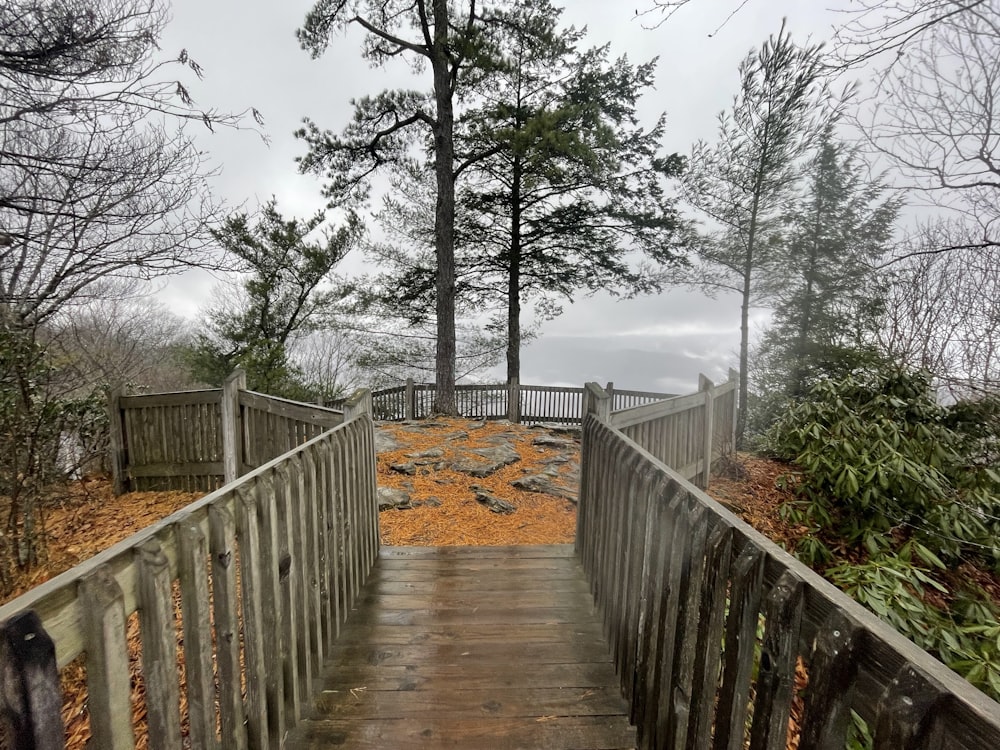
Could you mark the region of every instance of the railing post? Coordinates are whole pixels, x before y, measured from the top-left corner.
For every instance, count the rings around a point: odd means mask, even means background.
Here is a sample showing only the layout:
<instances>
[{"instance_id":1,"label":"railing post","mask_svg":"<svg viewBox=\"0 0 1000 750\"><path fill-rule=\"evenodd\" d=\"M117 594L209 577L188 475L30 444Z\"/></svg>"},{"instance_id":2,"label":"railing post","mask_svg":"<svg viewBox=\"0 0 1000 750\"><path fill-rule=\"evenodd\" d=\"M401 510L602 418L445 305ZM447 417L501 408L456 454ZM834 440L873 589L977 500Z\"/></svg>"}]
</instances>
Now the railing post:
<instances>
[{"instance_id":1,"label":"railing post","mask_svg":"<svg viewBox=\"0 0 1000 750\"><path fill-rule=\"evenodd\" d=\"M241 474L242 457L241 453L242 443L242 432L240 423L239 390L246 390L246 373L241 369L237 369L225 379L223 385L221 410L224 475L224 482L227 484L236 480Z\"/></svg>"},{"instance_id":2,"label":"railing post","mask_svg":"<svg viewBox=\"0 0 1000 750\"><path fill-rule=\"evenodd\" d=\"M587 414L593 413L600 419L605 422L609 421L611 410L611 398L597 383L589 382L584 385L584 419Z\"/></svg>"},{"instance_id":3,"label":"railing post","mask_svg":"<svg viewBox=\"0 0 1000 750\"><path fill-rule=\"evenodd\" d=\"M704 460L699 487L703 489L708 487L712 468L714 444L714 383L703 374L699 374L699 381L698 390L705 394L705 414L703 444Z\"/></svg>"},{"instance_id":4,"label":"railing post","mask_svg":"<svg viewBox=\"0 0 1000 750\"><path fill-rule=\"evenodd\" d=\"M404 419L409 420L414 420L414 403L415 395L413 378L409 377L406 379L404 399Z\"/></svg>"},{"instance_id":5,"label":"railing post","mask_svg":"<svg viewBox=\"0 0 1000 750\"><path fill-rule=\"evenodd\" d=\"M512 379L508 384L508 391L507 395L508 405L508 420L512 423L520 423L521 416L520 401L520 388L518 379Z\"/></svg>"},{"instance_id":6,"label":"railing post","mask_svg":"<svg viewBox=\"0 0 1000 750\"><path fill-rule=\"evenodd\" d=\"M62 694L56 660L54 643L34 611L29 610L13 617L0 628L0 709L5 716L10 734L5 738L12 741L12 747L36 750L60 750L64 747L63 726L61 715Z\"/></svg>"},{"instance_id":7,"label":"railing post","mask_svg":"<svg viewBox=\"0 0 1000 750\"><path fill-rule=\"evenodd\" d=\"M610 411L614 411L614 400L615 396L614 389L614 381L608 381L604 389L606 393L610 400Z\"/></svg>"},{"instance_id":8,"label":"railing post","mask_svg":"<svg viewBox=\"0 0 1000 750\"><path fill-rule=\"evenodd\" d=\"M740 391L739 382L741 376L739 372L733 368L729 368L729 380L733 385L734 389L733 394L733 408L731 418L730 442L729 444L731 449L735 454L736 448L736 443L738 416L739 409L745 406L738 403L739 399L738 395Z\"/></svg>"},{"instance_id":9,"label":"railing post","mask_svg":"<svg viewBox=\"0 0 1000 750\"><path fill-rule=\"evenodd\" d=\"M122 392L121 388L116 388L111 392L109 400L109 424L110 458L113 480L113 491L116 496L123 494L126 490L126 478L125 473L126 465L125 437L120 402Z\"/></svg>"},{"instance_id":10,"label":"railing post","mask_svg":"<svg viewBox=\"0 0 1000 750\"><path fill-rule=\"evenodd\" d=\"M370 389L358 389L346 400L343 408L344 416L344 421L346 422L362 414L367 414L372 415L372 398Z\"/></svg>"}]
</instances>

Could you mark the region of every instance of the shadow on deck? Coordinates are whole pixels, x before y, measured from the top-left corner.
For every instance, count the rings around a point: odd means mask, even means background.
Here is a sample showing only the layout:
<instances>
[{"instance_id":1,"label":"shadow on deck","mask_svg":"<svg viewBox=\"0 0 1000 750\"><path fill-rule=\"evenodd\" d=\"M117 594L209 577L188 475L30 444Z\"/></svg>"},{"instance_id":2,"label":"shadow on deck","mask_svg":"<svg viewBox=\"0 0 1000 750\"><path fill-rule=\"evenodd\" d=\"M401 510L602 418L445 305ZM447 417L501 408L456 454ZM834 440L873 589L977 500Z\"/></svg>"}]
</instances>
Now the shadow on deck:
<instances>
[{"instance_id":1,"label":"shadow on deck","mask_svg":"<svg viewBox=\"0 0 1000 750\"><path fill-rule=\"evenodd\" d=\"M310 711L284 744L296 748L498 748L635 748L635 735L582 569L570 545L509 547L383 548L328 660Z\"/></svg>"}]
</instances>

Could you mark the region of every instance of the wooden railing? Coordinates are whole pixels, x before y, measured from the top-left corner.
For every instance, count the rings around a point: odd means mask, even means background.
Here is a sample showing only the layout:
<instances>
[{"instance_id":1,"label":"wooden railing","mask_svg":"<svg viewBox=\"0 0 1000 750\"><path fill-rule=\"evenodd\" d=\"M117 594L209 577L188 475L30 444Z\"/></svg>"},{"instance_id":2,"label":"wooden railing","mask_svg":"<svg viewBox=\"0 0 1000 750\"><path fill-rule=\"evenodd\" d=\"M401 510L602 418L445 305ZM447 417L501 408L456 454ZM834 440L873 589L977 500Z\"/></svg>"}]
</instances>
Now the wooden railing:
<instances>
[{"instance_id":1,"label":"wooden railing","mask_svg":"<svg viewBox=\"0 0 1000 750\"><path fill-rule=\"evenodd\" d=\"M704 374L699 377L699 389L697 393L621 410L614 410L612 397L602 393L595 402L595 409L605 414L609 423L687 479L693 481L702 488L706 487L714 462L733 451L735 434L738 385L738 374L731 369L729 381L717 387Z\"/></svg>"},{"instance_id":2,"label":"wooden railing","mask_svg":"<svg viewBox=\"0 0 1000 750\"><path fill-rule=\"evenodd\" d=\"M0 729L6 723L11 747L44 750L64 747L58 669L84 654L92 747L110 750L135 747L130 676L138 670L126 632L136 631L144 684L149 748L171 750L186 746L212 749L279 748L286 731L298 722L326 653L330 650L376 556L378 545L373 422L365 410L371 402L360 396L348 421L304 442L200 500L0 608ZM246 395L244 406L261 411L256 395ZM190 745L182 744L182 713ZM291 444L307 437L298 433L286 437ZM128 627L137 618L139 629Z\"/></svg>"},{"instance_id":3,"label":"wooden railing","mask_svg":"<svg viewBox=\"0 0 1000 750\"><path fill-rule=\"evenodd\" d=\"M166 490L211 491L344 421L344 411L295 402L246 390L245 374L236 370L221 389L130 396L112 395L110 410L112 462L116 491L120 493L129 490ZM351 398L345 400L348 410L355 407Z\"/></svg>"},{"instance_id":4,"label":"wooden railing","mask_svg":"<svg viewBox=\"0 0 1000 750\"><path fill-rule=\"evenodd\" d=\"M458 414L466 418L494 420L506 419L512 422L526 424L549 423L582 424L584 388L577 387L524 385L515 382L507 384L456 384L455 400ZM406 384L372 392L374 418L388 421L426 418L433 413L436 386L432 384L419 384L408 378ZM604 390L611 395L613 409L624 409L671 398L675 394L629 390L616 390L610 382ZM335 401L331 405L337 408L344 401Z\"/></svg>"},{"instance_id":5,"label":"wooden railing","mask_svg":"<svg viewBox=\"0 0 1000 750\"><path fill-rule=\"evenodd\" d=\"M640 748L712 748L728 750L786 748L789 732L797 735L798 749L844 748L855 711L874 733L874 748L1000 748L1000 706L725 509L615 426L598 385L588 384L588 412L583 429L582 471L576 547L603 618L622 686L639 732ZM802 715L793 730L788 727L793 696L802 701Z\"/></svg>"}]
</instances>

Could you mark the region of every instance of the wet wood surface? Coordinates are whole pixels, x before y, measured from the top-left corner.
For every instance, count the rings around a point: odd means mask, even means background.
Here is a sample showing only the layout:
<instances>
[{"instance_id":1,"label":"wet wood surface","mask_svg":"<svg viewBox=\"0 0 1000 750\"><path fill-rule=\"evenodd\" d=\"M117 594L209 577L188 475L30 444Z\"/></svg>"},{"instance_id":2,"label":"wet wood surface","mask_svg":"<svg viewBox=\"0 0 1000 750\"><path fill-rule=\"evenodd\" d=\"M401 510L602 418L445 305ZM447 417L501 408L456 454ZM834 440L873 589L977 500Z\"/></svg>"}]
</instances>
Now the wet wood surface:
<instances>
[{"instance_id":1,"label":"wet wood surface","mask_svg":"<svg viewBox=\"0 0 1000 750\"><path fill-rule=\"evenodd\" d=\"M635 747L635 736L582 570L569 545L544 547L469 548L384 548L328 660L305 718L284 744L296 748L487 748L615 749Z\"/></svg>"}]
</instances>

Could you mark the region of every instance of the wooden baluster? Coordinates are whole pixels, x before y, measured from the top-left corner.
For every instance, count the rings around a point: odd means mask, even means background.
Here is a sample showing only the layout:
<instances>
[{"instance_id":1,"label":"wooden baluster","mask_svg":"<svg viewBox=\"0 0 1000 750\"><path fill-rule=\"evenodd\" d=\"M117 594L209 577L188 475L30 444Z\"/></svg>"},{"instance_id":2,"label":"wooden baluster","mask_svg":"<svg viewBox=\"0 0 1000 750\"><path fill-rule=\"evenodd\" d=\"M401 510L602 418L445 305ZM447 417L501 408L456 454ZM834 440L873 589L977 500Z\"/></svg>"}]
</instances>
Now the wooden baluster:
<instances>
[{"instance_id":1,"label":"wooden baluster","mask_svg":"<svg viewBox=\"0 0 1000 750\"><path fill-rule=\"evenodd\" d=\"M198 524L188 520L175 524L175 533L178 544L178 571L182 602L186 688L189 723L189 735L192 746L209 750L217 747L214 680L212 672L213 658L211 636L208 578L208 543Z\"/></svg>"},{"instance_id":2,"label":"wooden baluster","mask_svg":"<svg viewBox=\"0 0 1000 750\"><path fill-rule=\"evenodd\" d=\"M209 507L210 547L212 562L212 591L216 654L218 674L220 723L222 743L225 749L245 750L248 742L241 686L239 605L237 595L236 565L237 561L235 521L225 499ZM247 675L252 674L249 663Z\"/></svg>"},{"instance_id":3,"label":"wooden baluster","mask_svg":"<svg viewBox=\"0 0 1000 750\"><path fill-rule=\"evenodd\" d=\"M136 549L136 560L138 569L139 609L142 640L142 662L148 723L148 736L152 750L173 750L181 746L179 707L180 701L176 653L176 640L170 569L169 562L157 540L151 538Z\"/></svg>"},{"instance_id":4,"label":"wooden baluster","mask_svg":"<svg viewBox=\"0 0 1000 750\"><path fill-rule=\"evenodd\" d=\"M133 750L135 743L132 721L130 674L123 593L107 565L98 568L79 582L78 595L81 601L87 656L87 680L88 702L91 724L91 743L102 750Z\"/></svg>"}]
</instances>

